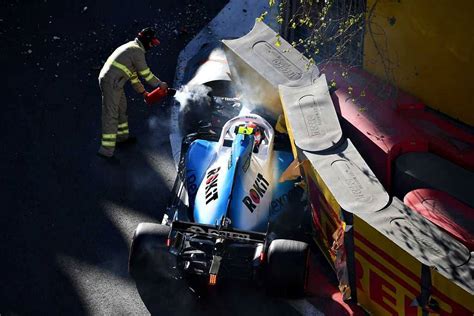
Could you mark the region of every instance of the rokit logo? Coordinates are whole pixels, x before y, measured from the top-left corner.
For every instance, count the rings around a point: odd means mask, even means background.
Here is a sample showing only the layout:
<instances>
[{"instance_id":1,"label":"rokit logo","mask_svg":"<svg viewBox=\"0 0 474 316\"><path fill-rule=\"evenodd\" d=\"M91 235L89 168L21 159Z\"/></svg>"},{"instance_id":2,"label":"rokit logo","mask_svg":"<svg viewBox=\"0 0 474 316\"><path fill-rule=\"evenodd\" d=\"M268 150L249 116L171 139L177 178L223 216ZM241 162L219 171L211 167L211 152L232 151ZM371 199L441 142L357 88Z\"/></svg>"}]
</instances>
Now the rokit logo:
<instances>
[{"instance_id":1,"label":"rokit logo","mask_svg":"<svg viewBox=\"0 0 474 316\"><path fill-rule=\"evenodd\" d=\"M242 201L247 208L253 213L263 197L267 191L269 186L269 183L259 172L253 186L253 188L249 190L249 194L248 195L244 197Z\"/></svg>"},{"instance_id":2,"label":"rokit logo","mask_svg":"<svg viewBox=\"0 0 474 316\"><path fill-rule=\"evenodd\" d=\"M218 199L218 194L217 183L220 167L208 171L206 179L205 193L206 199L206 204L209 204L210 202Z\"/></svg>"}]
</instances>

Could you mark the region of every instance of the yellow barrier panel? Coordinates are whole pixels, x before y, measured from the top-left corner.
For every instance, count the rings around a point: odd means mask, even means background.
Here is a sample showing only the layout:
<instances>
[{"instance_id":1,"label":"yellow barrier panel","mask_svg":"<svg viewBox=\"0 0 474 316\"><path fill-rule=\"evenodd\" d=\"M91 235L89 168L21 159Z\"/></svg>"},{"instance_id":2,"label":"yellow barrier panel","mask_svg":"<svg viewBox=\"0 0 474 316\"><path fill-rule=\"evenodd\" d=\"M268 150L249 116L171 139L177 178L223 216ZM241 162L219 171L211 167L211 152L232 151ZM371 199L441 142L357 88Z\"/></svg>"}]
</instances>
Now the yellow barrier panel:
<instances>
[{"instance_id":1,"label":"yellow barrier panel","mask_svg":"<svg viewBox=\"0 0 474 316\"><path fill-rule=\"evenodd\" d=\"M448 315L452 316L463 315L474 315L474 295L456 284L442 275L437 271L433 269L431 272L432 278L432 306L433 311L429 315ZM472 275L470 277L472 280Z\"/></svg>"},{"instance_id":2,"label":"yellow barrier panel","mask_svg":"<svg viewBox=\"0 0 474 316\"><path fill-rule=\"evenodd\" d=\"M474 10L474 0L414 0L406 1L380 0L367 0L367 12L372 14L367 24L364 45L364 68L382 78L390 80L396 79L396 85L421 99L426 104L452 117L471 125L474 125L474 95L471 91L472 77L474 70L474 29L472 25L472 17Z\"/></svg>"},{"instance_id":3,"label":"yellow barrier panel","mask_svg":"<svg viewBox=\"0 0 474 316\"><path fill-rule=\"evenodd\" d=\"M355 231L354 236L355 249L357 302L365 309L376 315L422 315L421 310L416 306L412 306L421 293L420 287L421 279L421 263L389 240L368 224L356 216L354 220Z\"/></svg>"},{"instance_id":4,"label":"yellow barrier panel","mask_svg":"<svg viewBox=\"0 0 474 316\"><path fill-rule=\"evenodd\" d=\"M470 253L466 247L417 213L408 208L398 198L393 198L392 203L387 207L373 214L354 214L354 241L357 300L367 310L377 315L425 315L429 313L433 315L472 315L474 311L474 286L472 278L472 269L469 265Z\"/></svg>"}]
</instances>

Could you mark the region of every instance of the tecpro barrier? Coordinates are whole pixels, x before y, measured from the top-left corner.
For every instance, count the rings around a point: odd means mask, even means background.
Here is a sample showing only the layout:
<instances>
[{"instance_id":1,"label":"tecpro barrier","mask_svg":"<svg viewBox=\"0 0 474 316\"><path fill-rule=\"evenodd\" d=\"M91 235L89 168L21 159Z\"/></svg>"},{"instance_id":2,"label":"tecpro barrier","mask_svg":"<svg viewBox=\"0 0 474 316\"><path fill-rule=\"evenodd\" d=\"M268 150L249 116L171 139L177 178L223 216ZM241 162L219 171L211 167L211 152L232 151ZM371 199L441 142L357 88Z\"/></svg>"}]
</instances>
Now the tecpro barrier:
<instances>
[{"instance_id":1,"label":"tecpro barrier","mask_svg":"<svg viewBox=\"0 0 474 316\"><path fill-rule=\"evenodd\" d=\"M234 40L223 40L224 45L231 72L232 78L237 85L237 89L244 91L243 96L246 100L249 107L257 106L264 107L275 117L281 114L281 105L278 93L278 85L292 86L292 87L309 85L320 76L318 68L299 52L263 22L256 22L252 30L244 36Z\"/></svg>"},{"instance_id":2,"label":"tecpro barrier","mask_svg":"<svg viewBox=\"0 0 474 316\"><path fill-rule=\"evenodd\" d=\"M329 64L322 66L333 91L331 95L336 109L340 117L345 135L351 139L369 165L373 168L374 172L387 190L391 193L391 186L394 160L401 154L409 152L428 152L428 143L423 134L411 126L409 122L395 110L397 106L411 107L416 108L423 106L418 100L373 76L362 70L354 68L347 70L348 66L336 64Z\"/></svg>"},{"instance_id":3,"label":"tecpro barrier","mask_svg":"<svg viewBox=\"0 0 474 316\"><path fill-rule=\"evenodd\" d=\"M328 260L333 265L339 280L339 286L346 299L353 295L354 287L354 265L353 256L354 252L352 231L353 219L353 214L362 213L370 214L385 207L389 201L389 197L380 183L350 141L346 140L339 146L335 146L328 152L324 154L316 154L304 151L298 158L304 161L304 173L307 185L309 203L311 208L315 236L315 240Z\"/></svg>"},{"instance_id":4,"label":"tecpro barrier","mask_svg":"<svg viewBox=\"0 0 474 316\"><path fill-rule=\"evenodd\" d=\"M404 204L432 222L466 246L470 251L474 251L474 209L456 199L445 192L437 190L423 188L411 191L406 194L403 200Z\"/></svg>"},{"instance_id":5,"label":"tecpro barrier","mask_svg":"<svg viewBox=\"0 0 474 316\"><path fill-rule=\"evenodd\" d=\"M474 283L472 276L474 265L469 251L466 247L419 214L406 206L398 199L394 198L391 204L383 210L371 214L363 213L354 216L354 234L357 299L362 306L376 315L419 315L422 310L428 313L447 315L472 315L474 308L473 294L474 290Z\"/></svg>"},{"instance_id":6,"label":"tecpro barrier","mask_svg":"<svg viewBox=\"0 0 474 316\"><path fill-rule=\"evenodd\" d=\"M429 150L469 170L474 170L474 135L467 131L468 128L459 124L454 124L439 114L432 111L425 107L413 107L399 106L398 112L406 120L417 130L424 135L429 144Z\"/></svg>"},{"instance_id":7,"label":"tecpro barrier","mask_svg":"<svg viewBox=\"0 0 474 316\"><path fill-rule=\"evenodd\" d=\"M420 188L428 188L440 190L446 192L457 199L465 203L471 207L474 207L474 198L472 186L474 182L474 173L436 155L431 153L408 153L398 157L395 164L394 181L394 194L402 199L409 191Z\"/></svg>"},{"instance_id":8,"label":"tecpro barrier","mask_svg":"<svg viewBox=\"0 0 474 316\"><path fill-rule=\"evenodd\" d=\"M296 161L292 166L299 165L305 180L309 206L311 210L314 240L336 273L344 299L353 298L370 313L378 315L422 315L427 314L472 315L474 311L473 285L474 265L469 249L445 231L405 205L394 196L391 200L378 178L379 174L388 188L392 182L392 165L397 157L396 191L403 195L411 190L404 184L428 183L430 178L416 163L423 160L432 174L442 166L429 159L413 160L411 156L418 153L401 154L408 152L428 150L428 144L423 135L408 124L396 113L397 106L420 107L418 101L405 94L392 94L392 90L379 89L375 78L362 76L354 70L366 83L354 88L355 79L333 93L335 98L330 99L327 85L316 67L303 68L307 60L262 23L258 22L250 33L238 40L224 41L232 75L239 83L244 94L248 93L257 105L263 104L276 116L283 109L285 123ZM444 185L440 188L465 202L470 200L461 187L448 191ZM369 96L373 103L370 109L355 101L354 94ZM351 132L357 143L343 137L336 110L343 119L343 128ZM363 151L368 160L368 165L356 149L370 146ZM462 179L457 182L470 189ZM471 175L465 173L465 179L471 179ZM326 72L328 82L332 80Z\"/></svg>"},{"instance_id":9,"label":"tecpro barrier","mask_svg":"<svg viewBox=\"0 0 474 316\"><path fill-rule=\"evenodd\" d=\"M281 101L284 105L284 114L286 118L286 125L288 132L293 140L292 145L293 152L296 157L297 150L302 150L312 152L322 152L331 148L340 142L342 138L342 132L328 89L325 75L321 75L313 84L307 86L295 87L291 87L280 85L279 90Z\"/></svg>"}]
</instances>

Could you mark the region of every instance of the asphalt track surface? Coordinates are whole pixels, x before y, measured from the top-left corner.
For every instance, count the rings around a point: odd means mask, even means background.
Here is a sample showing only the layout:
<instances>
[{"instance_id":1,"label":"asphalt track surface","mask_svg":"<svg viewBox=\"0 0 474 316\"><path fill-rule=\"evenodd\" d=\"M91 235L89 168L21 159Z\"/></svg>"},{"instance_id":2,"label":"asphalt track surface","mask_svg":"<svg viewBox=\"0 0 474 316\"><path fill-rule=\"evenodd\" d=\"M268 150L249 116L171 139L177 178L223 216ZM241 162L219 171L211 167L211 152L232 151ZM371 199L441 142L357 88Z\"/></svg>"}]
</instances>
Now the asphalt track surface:
<instances>
[{"instance_id":1,"label":"asphalt track surface","mask_svg":"<svg viewBox=\"0 0 474 316\"><path fill-rule=\"evenodd\" d=\"M139 283L138 288L128 274L127 261L131 238L136 225L143 221L155 221L160 218L174 180L175 174L168 136L169 126L169 109L156 106L149 108L128 87L129 125L139 141L136 145L118 150L119 165L110 165L96 156L100 137L100 94L97 78L101 65L113 49L133 37L138 29L151 24L157 26L162 45L148 56L149 66L162 80L173 82L177 55L187 42L225 5L225 1L180 0L176 1L96 1L88 0L60 1L42 0L38 1L4 1L0 2L1 124L0 160L1 208L0 253L0 315L146 315L150 313L158 315L216 314L223 315L293 315L296 311L281 301L267 297L251 285L219 287L205 299L196 297L184 284L157 284L152 280ZM186 34L177 34L184 26Z\"/></svg>"},{"instance_id":2,"label":"asphalt track surface","mask_svg":"<svg viewBox=\"0 0 474 316\"><path fill-rule=\"evenodd\" d=\"M159 217L166 202L175 176L168 138L169 112L158 107L149 108L128 89L131 131L139 138L138 145L117 151L121 162L120 166L111 166L95 156L100 138L100 94L97 78L102 63L115 47L134 37L137 30L146 25L157 24L163 45L147 58L151 67L163 80L172 82L178 53L191 38L224 6L225 2L212 1L1 1L0 8L1 115L0 120L3 130L0 148L1 217L0 244L0 315L142 315L148 313L127 271L128 248L134 228L138 223ZM175 31L184 26L190 34L179 36Z\"/></svg>"}]
</instances>

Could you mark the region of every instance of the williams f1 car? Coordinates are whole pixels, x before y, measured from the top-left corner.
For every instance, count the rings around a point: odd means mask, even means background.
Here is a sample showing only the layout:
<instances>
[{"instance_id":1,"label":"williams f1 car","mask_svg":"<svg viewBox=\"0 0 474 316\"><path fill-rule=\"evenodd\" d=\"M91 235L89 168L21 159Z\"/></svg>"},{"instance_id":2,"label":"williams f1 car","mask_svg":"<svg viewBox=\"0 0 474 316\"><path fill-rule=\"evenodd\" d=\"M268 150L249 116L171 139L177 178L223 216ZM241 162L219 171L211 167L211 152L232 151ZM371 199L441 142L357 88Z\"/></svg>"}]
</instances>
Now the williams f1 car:
<instances>
[{"instance_id":1,"label":"williams f1 car","mask_svg":"<svg viewBox=\"0 0 474 316\"><path fill-rule=\"evenodd\" d=\"M295 180L280 180L283 173L293 161L293 156L288 148L283 150L277 141L274 129L266 120L255 114L233 117L223 126L220 136L204 133L188 135L183 142L177 180L173 189L173 197L161 224L141 223L134 234L129 261L130 274L134 277L152 277L153 271L175 267L183 277L212 286L225 279L248 279L260 284L266 283L269 289L283 295L300 295L304 293L308 271L309 246L300 235L303 208L300 200L302 191Z\"/></svg>"}]
</instances>

